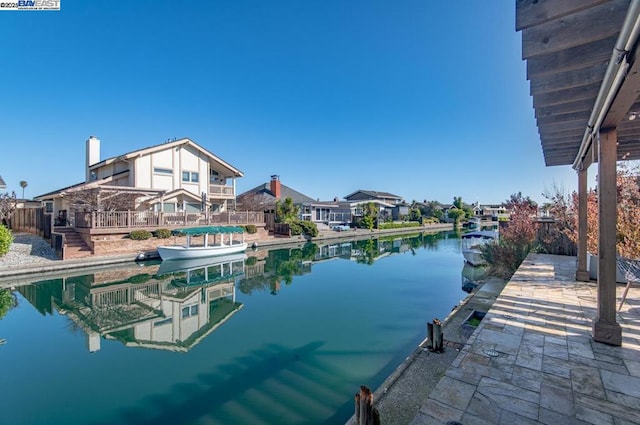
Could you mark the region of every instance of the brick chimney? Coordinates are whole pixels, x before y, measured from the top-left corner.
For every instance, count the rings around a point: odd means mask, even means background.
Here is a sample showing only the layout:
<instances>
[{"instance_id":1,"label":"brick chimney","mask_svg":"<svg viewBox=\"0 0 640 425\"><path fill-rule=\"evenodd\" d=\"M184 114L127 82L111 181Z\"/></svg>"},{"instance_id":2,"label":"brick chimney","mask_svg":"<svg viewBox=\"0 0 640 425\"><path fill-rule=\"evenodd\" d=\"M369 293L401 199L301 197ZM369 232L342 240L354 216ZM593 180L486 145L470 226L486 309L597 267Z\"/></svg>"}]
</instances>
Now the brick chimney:
<instances>
[{"instance_id":1,"label":"brick chimney","mask_svg":"<svg viewBox=\"0 0 640 425\"><path fill-rule=\"evenodd\" d=\"M270 190L277 200L281 198L281 184L278 175L272 175L271 177L270 186Z\"/></svg>"}]
</instances>

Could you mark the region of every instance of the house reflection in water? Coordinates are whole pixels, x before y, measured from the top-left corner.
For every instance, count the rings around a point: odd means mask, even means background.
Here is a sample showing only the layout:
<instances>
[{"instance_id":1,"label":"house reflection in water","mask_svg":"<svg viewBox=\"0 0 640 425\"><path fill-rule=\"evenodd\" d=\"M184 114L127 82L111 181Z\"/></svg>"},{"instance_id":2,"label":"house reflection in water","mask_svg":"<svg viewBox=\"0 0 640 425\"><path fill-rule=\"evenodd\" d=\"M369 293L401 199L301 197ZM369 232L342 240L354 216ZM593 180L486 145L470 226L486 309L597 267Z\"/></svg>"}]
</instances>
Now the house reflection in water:
<instances>
[{"instance_id":1,"label":"house reflection in water","mask_svg":"<svg viewBox=\"0 0 640 425\"><path fill-rule=\"evenodd\" d=\"M244 275L244 253L192 262L172 261L156 266L111 270L94 274L44 281L18 289L42 314L53 313L54 309L72 319L88 336L88 349L92 352L100 350L101 338L118 340L127 346L141 347L177 351L187 351L227 320L243 306L235 300L235 283Z\"/></svg>"}]
</instances>

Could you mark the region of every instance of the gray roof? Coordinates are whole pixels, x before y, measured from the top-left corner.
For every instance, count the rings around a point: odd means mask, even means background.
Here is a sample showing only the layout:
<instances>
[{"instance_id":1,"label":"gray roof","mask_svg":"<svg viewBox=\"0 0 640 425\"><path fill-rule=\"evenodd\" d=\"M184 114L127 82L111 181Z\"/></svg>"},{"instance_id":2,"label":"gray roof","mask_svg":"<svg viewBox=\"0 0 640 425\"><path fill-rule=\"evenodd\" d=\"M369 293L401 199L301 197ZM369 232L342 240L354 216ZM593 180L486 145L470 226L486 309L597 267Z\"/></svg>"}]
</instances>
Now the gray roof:
<instances>
[{"instance_id":1,"label":"gray roof","mask_svg":"<svg viewBox=\"0 0 640 425\"><path fill-rule=\"evenodd\" d=\"M240 201L242 197L252 194L259 195L263 198L263 203L267 204L269 203L273 203L277 200L270 187L270 183L265 183L238 195L237 199ZM280 184L281 190L281 199L291 198L294 204L304 204L317 202L316 200L293 189L283 184Z\"/></svg>"},{"instance_id":2,"label":"gray roof","mask_svg":"<svg viewBox=\"0 0 640 425\"><path fill-rule=\"evenodd\" d=\"M344 197L347 199L352 196L358 193L360 193L364 194L373 198L384 198L399 199L403 199L402 197L397 195L386 192L375 191L369 190L358 190Z\"/></svg>"},{"instance_id":3,"label":"gray roof","mask_svg":"<svg viewBox=\"0 0 640 425\"><path fill-rule=\"evenodd\" d=\"M1 176L0 177L0 189L4 189L6 188L6 184L4 180L3 180Z\"/></svg>"}]
</instances>

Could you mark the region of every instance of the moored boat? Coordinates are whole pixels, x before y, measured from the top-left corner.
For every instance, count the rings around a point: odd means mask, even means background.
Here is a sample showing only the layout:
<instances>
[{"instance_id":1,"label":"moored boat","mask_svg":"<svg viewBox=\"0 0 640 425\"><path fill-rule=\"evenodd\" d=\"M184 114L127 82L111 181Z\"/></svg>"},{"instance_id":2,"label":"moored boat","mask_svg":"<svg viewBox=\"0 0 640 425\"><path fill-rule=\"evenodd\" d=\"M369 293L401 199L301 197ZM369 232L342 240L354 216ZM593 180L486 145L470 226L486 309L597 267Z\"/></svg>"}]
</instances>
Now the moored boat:
<instances>
[{"instance_id":1,"label":"moored boat","mask_svg":"<svg viewBox=\"0 0 640 425\"><path fill-rule=\"evenodd\" d=\"M237 226L202 226L196 227L174 230L174 235L182 235L186 236L186 245L181 245L159 246L157 249L158 253L162 260L177 260L208 257L238 253L243 252L247 249L247 244L244 239L244 228ZM203 245L196 245L192 244L192 238L196 236L203 236ZM234 235L241 235L241 240L234 239Z\"/></svg>"},{"instance_id":2,"label":"moored boat","mask_svg":"<svg viewBox=\"0 0 640 425\"><path fill-rule=\"evenodd\" d=\"M486 260L483 258L481 250L482 245L497 240L498 236L498 232L493 230L480 230L466 233L461 236L462 240L462 253L466 262L467 262L473 266L477 266L486 264Z\"/></svg>"}]
</instances>

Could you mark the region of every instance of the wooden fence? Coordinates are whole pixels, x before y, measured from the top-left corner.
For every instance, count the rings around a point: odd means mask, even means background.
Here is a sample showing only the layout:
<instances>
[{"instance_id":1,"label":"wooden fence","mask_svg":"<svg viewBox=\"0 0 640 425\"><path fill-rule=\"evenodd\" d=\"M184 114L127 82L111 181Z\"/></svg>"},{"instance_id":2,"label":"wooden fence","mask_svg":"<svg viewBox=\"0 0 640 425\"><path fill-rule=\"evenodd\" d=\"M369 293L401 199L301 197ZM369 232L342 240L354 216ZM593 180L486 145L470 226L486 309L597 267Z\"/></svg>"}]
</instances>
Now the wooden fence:
<instances>
[{"instance_id":1,"label":"wooden fence","mask_svg":"<svg viewBox=\"0 0 640 425\"><path fill-rule=\"evenodd\" d=\"M253 211L236 211L213 214L183 212L179 213L168 213L149 211L99 211L95 212L78 212L74 213L75 221L75 227L98 229L117 229L174 227L229 224L237 225L248 224L264 225L264 213Z\"/></svg>"},{"instance_id":2,"label":"wooden fence","mask_svg":"<svg viewBox=\"0 0 640 425\"><path fill-rule=\"evenodd\" d=\"M45 213L44 208L19 208L14 211L9 221L9 227L15 232L25 232L35 234L47 239L51 238L51 225L52 218L51 214Z\"/></svg>"}]
</instances>

